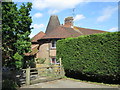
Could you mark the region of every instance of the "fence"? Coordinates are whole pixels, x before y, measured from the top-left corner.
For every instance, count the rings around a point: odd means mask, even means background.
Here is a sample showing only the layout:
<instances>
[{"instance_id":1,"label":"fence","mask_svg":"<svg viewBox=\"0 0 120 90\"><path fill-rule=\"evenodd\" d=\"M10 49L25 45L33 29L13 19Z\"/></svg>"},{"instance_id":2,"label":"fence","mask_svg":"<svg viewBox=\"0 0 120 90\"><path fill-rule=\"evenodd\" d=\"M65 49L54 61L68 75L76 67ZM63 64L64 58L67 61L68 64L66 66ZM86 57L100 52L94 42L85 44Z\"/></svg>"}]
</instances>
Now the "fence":
<instances>
[{"instance_id":1,"label":"fence","mask_svg":"<svg viewBox=\"0 0 120 90\"><path fill-rule=\"evenodd\" d=\"M63 67L61 65L57 66L51 65L51 66L36 68L31 68L23 69L24 74L26 78L25 80L25 84L28 85L41 82L53 80L60 78L62 78L64 75L65 74L64 71Z\"/></svg>"},{"instance_id":2,"label":"fence","mask_svg":"<svg viewBox=\"0 0 120 90\"><path fill-rule=\"evenodd\" d=\"M26 69L24 69L17 71L19 70L15 71L17 70L9 71L5 71L1 74L4 76L3 79L9 78L13 80L18 82L20 86L22 85L26 85L24 84L28 85L41 82L53 80L61 78L65 75L64 70L61 64L61 60L60 58L60 63L56 65L55 63L55 65L51 65L37 68L30 68L30 67Z\"/></svg>"}]
</instances>

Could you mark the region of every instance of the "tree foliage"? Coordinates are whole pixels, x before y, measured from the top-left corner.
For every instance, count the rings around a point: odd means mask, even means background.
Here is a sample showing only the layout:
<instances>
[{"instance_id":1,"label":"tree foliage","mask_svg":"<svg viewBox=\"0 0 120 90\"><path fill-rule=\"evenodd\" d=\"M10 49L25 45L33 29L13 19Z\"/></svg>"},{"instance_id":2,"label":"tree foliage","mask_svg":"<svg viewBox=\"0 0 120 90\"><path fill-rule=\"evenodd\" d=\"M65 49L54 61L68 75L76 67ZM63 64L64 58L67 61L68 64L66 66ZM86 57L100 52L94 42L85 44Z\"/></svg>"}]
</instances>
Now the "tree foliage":
<instances>
[{"instance_id":1,"label":"tree foliage","mask_svg":"<svg viewBox=\"0 0 120 90\"><path fill-rule=\"evenodd\" d=\"M30 35L31 31L30 24L31 26L32 20L30 16L30 12L32 8L32 3L29 3L29 2L26 4L23 3L18 10L17 5L17 4L12 3L14 2L3 2L2 5L2 40L3 38L2 43L3 65L9 66L13 65L11 66L16 66L16 60L15 60L16 58L12 58L15 56L16 57L16 54L21 55L21 57L24 57L24 53L28 53L30 51L31 41L30 43L30 38L28 36ZM19 67L21 67L20 65Z\"/></svg>"},{"instance_id":2,"label":"tree foliage","mask_svg":"<svg viewBox=\"0 0 120 90\"><path fill-rule=\"evenodd\" d=\"M120 60L119 57L119 52L120 44L118 36L120 35L120 32L113 32L111 33L95 34L93 35L81 36L77 38L68 38L64 40L61 40L57 42L57 56L58 58L62 58L62 62L65 69L66 70L78 72L82 73L83 75L85 74L86 76L93 77L93 76L95 77L97 76L102 77L101 80L104 76L104 80L110 77L111 81L114 80L119 80L120 73L119 70L120 66L119 65Z\"/></svg>"}]
</instances>

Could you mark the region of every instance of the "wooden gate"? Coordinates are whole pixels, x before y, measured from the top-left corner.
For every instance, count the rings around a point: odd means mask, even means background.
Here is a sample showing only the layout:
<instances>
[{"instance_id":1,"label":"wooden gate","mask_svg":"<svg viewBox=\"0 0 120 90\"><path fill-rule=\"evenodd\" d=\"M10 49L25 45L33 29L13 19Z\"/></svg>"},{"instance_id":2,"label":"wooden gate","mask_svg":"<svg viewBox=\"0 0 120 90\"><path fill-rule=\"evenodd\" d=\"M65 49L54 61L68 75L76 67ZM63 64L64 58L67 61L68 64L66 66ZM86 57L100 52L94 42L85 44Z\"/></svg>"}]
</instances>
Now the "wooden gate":
<instances>
[{"instance_id":1,"label":"wooden gate","mask_svg":"<svg viewBox=\"0 0 120 90\"><path fill-rule=\"evenodd\" d=\"M60 65L56 66L52 65L51 66L36 68L31 68L23 69L23 73L25 74L23 74L25 77L25 84L28 85L42 82L49 81L57 79L64 77L64 73L65 75L63 67Z\"/></svg>"}]
</instances>

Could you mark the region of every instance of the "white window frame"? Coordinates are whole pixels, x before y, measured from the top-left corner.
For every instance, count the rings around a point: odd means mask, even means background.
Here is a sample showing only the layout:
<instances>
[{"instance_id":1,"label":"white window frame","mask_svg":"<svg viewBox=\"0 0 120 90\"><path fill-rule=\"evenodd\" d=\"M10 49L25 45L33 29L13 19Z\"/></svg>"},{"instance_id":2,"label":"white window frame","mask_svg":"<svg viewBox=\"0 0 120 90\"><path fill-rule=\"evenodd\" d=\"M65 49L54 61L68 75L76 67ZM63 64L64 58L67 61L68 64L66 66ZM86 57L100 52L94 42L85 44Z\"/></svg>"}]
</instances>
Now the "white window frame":
<instances>
[{"instance_id":1,"label":"white window frame","mask_svg":"<svg viewBox=\"0 0 120 90\"><path fill-rule=\"evenodd\" d=\"M51 64L56 64L56 57L55 57L51 57ZM53 58L55 59L55 63L52 62L53 60Z\"/></svg>"},{"instance_id":2,"label":"white window frame","mask_svg":"<svg viewBox=\"0 0 120 90\"><path fill-rule=\"evenodd\" d=\"M56 40L52 40L51 43L51 48L57 48L56 47ZM54 43L54 47L53 46Z\"/></svg>"},{"instance_id":3,"label":"white window frame","mask_svg":"<svg viewBox=\"0 0 120 90\"><path fill-rule=\"evenodd\" d=\"M58 63L57 62L56 57L51 57L50 60L51 60L51 64L60 64ZM55 58L55 63L52 63L52 58Z\"/></svg>"}]
</instances>

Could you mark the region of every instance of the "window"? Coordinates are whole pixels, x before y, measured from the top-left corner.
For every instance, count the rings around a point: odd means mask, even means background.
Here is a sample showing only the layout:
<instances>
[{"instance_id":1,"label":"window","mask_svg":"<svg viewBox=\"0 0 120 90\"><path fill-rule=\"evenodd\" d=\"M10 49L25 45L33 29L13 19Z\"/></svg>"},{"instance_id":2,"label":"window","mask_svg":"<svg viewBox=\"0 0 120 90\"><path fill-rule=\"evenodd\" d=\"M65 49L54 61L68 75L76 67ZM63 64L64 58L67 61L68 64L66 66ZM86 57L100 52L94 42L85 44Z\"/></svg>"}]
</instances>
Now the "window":
<instances>
[{"instance_id":1,"label":"window","mask_svg":"<svg viewBox=\"0 0 120 90\"><path fill-rule=\"evenodd\" d=\"M56 64L56 59L57 58L53 57L51 59L51 64Z\"/></svg>"},{"instance_id":2,"label":"window","mask_svg":"<svg viewBox=\"0 0 120 90\"><path fill-rule=\"evenodd\" d=\"M54 39L51 43L51 48L56 48L56 41Z\"/></svg>"},{"instance_id":3,"label":"window","mask_svg":"<svg viewBox=\"0 0 120 90\"><path fill-rule=\"evenodd\" d=\"M51 57L51 64L60 64L56 59L56 57Z\"/></svg>"}]
</instances>

